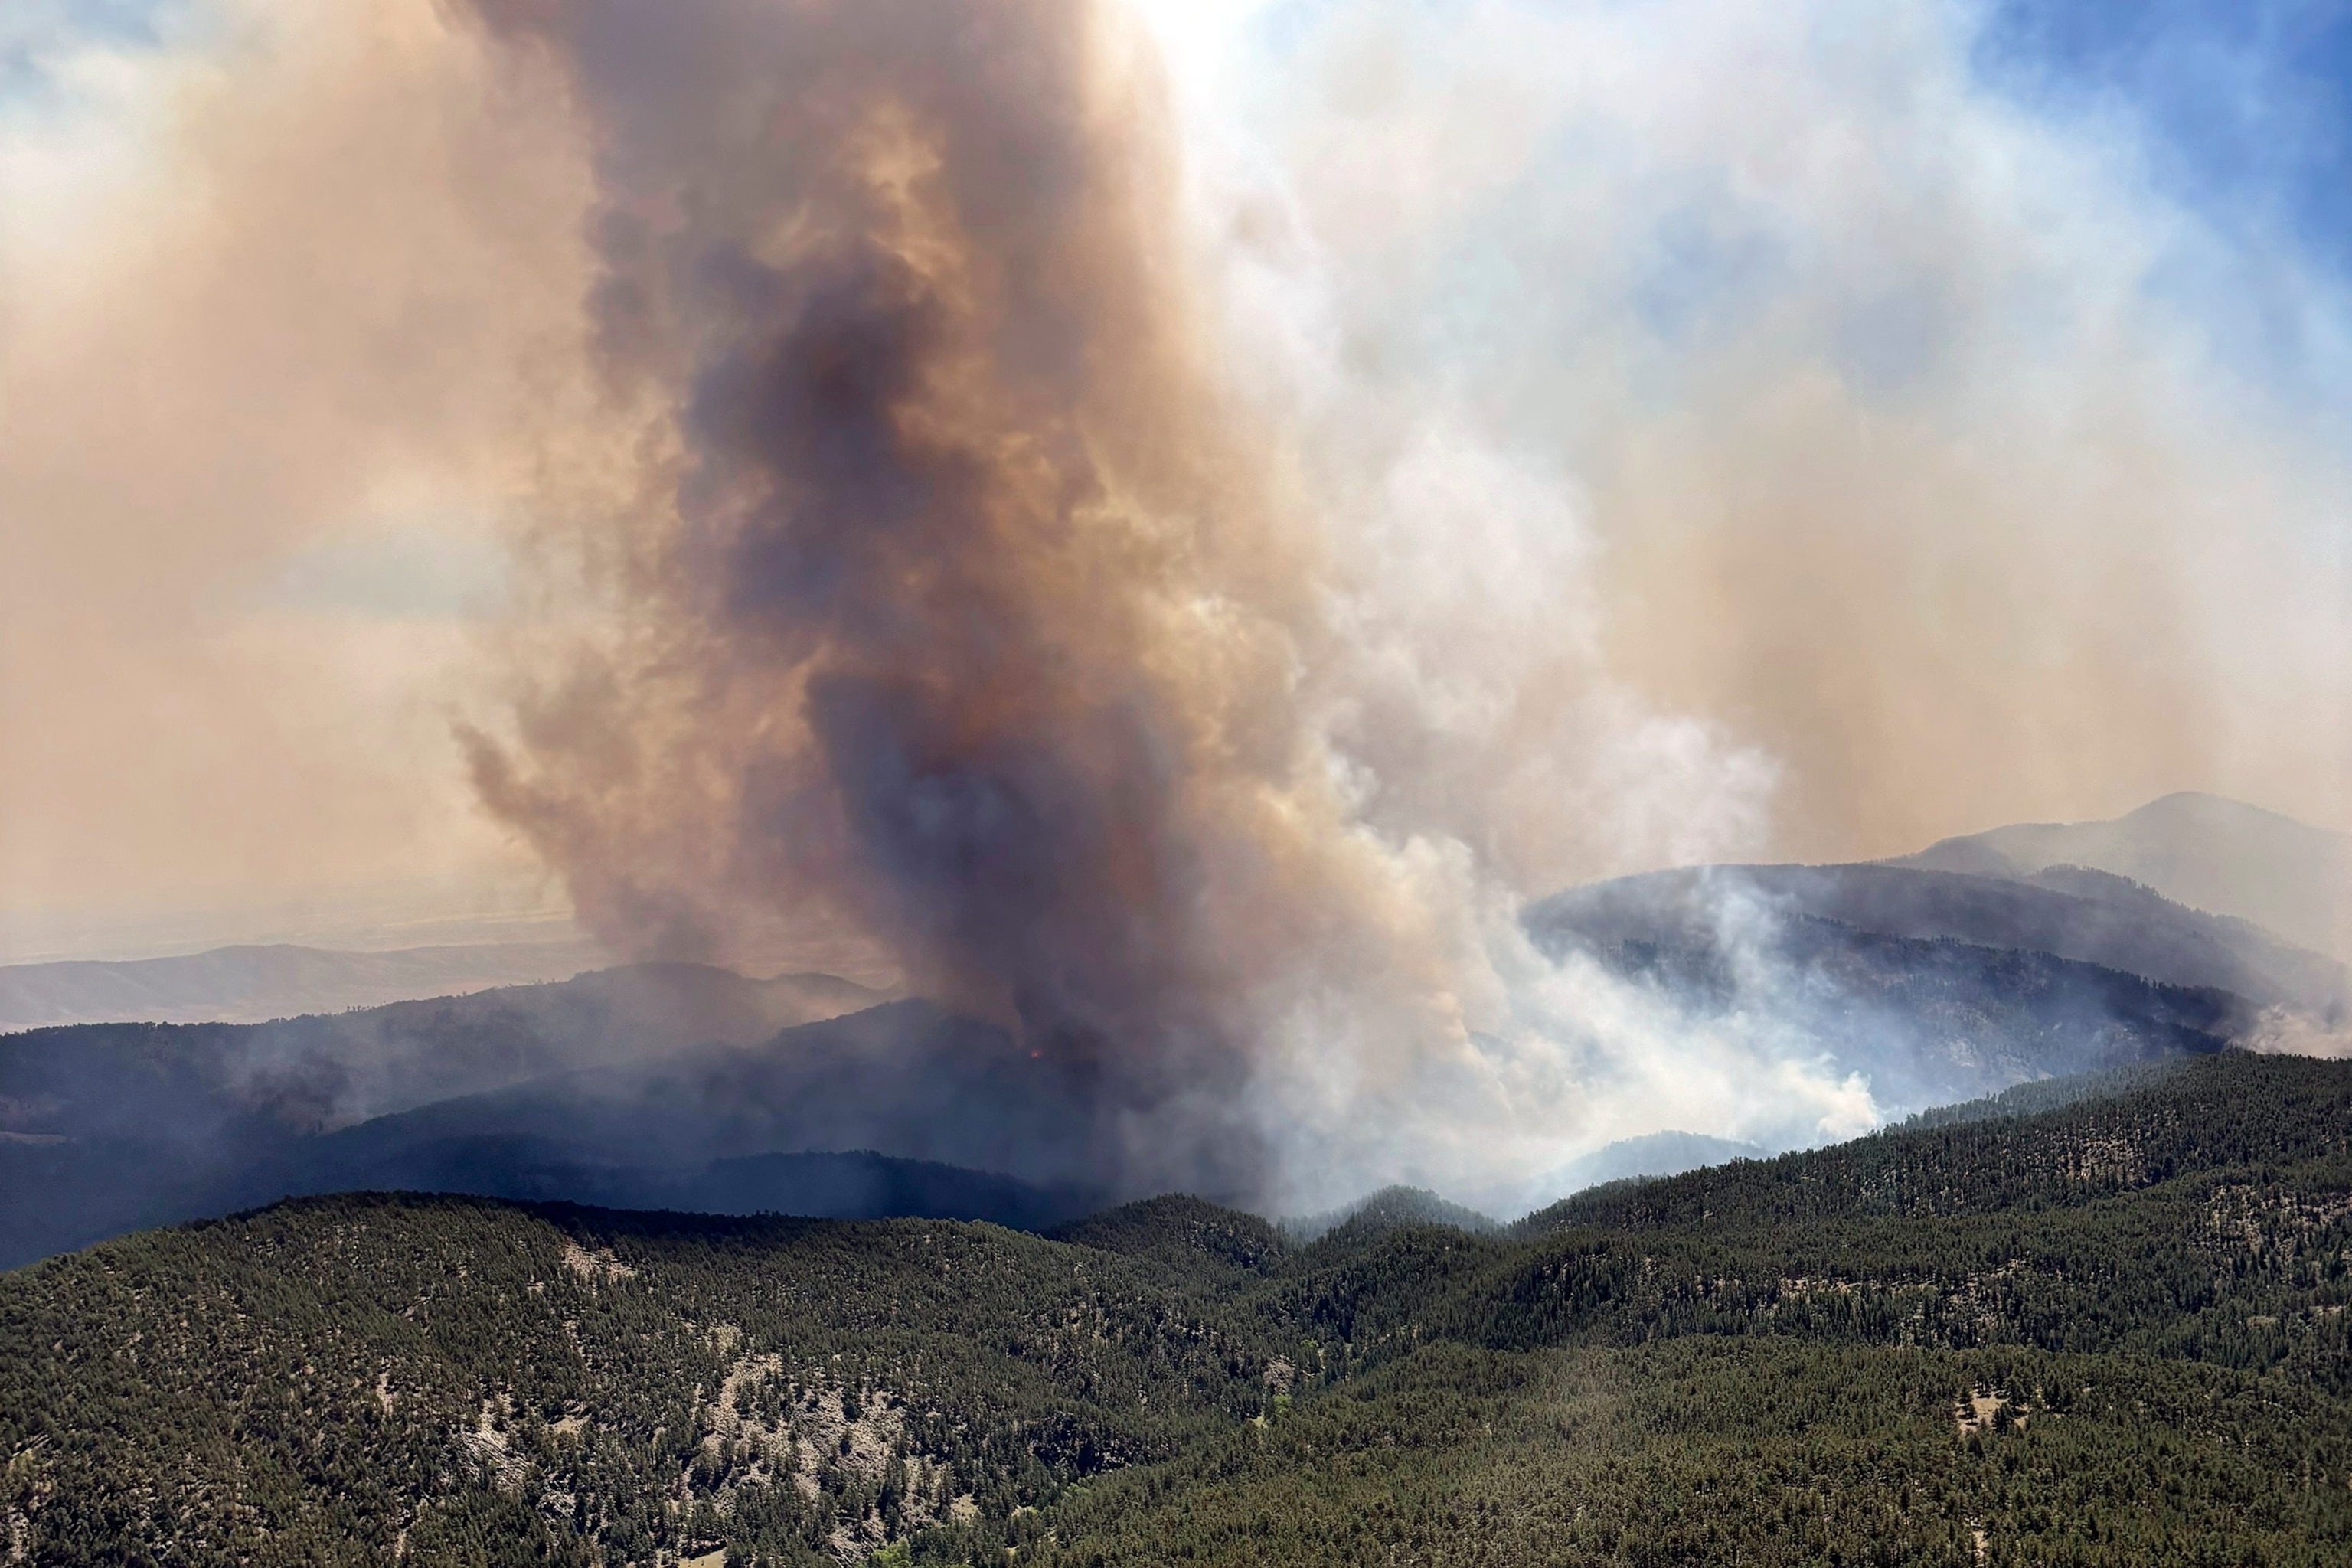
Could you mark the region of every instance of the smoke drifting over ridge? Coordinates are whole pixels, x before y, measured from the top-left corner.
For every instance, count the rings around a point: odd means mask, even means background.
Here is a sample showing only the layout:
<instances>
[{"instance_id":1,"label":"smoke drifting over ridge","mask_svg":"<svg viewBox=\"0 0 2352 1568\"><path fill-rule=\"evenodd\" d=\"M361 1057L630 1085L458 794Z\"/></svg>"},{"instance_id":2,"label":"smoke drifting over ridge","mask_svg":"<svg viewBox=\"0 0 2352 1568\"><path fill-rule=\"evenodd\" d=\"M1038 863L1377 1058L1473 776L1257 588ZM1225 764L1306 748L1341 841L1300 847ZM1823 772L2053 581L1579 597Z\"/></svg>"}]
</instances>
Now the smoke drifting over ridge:
<instances>
[{"instance_id":1,"label":"smoke drifting over ridge","mask_svg":"<svg viewBox=\"0 0 2352 1568\"><path fill-rule=\"evenodd\" d=\"M598 339L616 396L643 405L650 458L613 542L627 638L528 699L517 752L477 739L473 757L487 799L566 872L584 917L623 948L706 957L747 911L821 910L871 931L921 990L1017 1027L1045 1073L1080 1079L1101 1104L1100 1161L1137 1181L1249 1192L1265 1179L1255 1131L1237 1117L1264 987L1292 983L1318 927L1370 929L1381 911L1348 888L1338 803L1307 747L1292 691L1306 616L1296 541L1274 526L1265 465L1220 401L1179 273L1171 132L1144 39L1087 0L645 6L580 1L483 7L504 35L553 51L572 79L600 173Z\"/></svg>"},{"instance_id":2,"label":"smoke drifting over ridge","mask_svg":"<svg viewBox=\"0 0 2352 1568\"><path fill-rule=\"evenodd\" d=\"M1649 811L1675 858L1702 858L1760 842L1780 770L1705 722L1658 716L1608 673L1608 641L1639 620L1598 613L1596 551L1570 491L1495 441L1510 422L1371 388L1318 402L1312 362L1242 353L1194 233L1176 114L1149 37L1123 6L1023 0L956 7L718 1L647 15L616 0L480 5L504 47L556 64L596 171L594 342L632 449L578 557L616 630L539 665L512 740L470 742L484 797L564 873L587 920L624 950L723 958L733 931L764 915L845 923L868 933L919 990L1013 1026L1037 1062L1041 1093L1097 1108L1071 1139L1112 1183L1266 1197L1389 1175L1500 1180L1574 1132L1672 1108L1783 1142L1867 1127L1880 1113L1866 1060L1830 1051L1789 1000L1753 911L1724 911L1751 1005L1706 1020L1573 956L1538 954L1516 924L1521 898L1591 864L1591 817ZM1834 545L1860 511L1780 528L1826 581L1877 566ZM1775 590L1724 619L1767 630L1806 595ZM1369 413L1357 434L1318 425Z\"/></svg>"},{"instance_id":3,"label":"smoke drifting over ridge","mask_svg":"<svg viewBox=\"0 0 2352 1568\"><path fill-rule=\"evenodd\" d=\"M1679 862L1889 854L2001 820L2106 816L2172 788L2207 787L2332 821L2350 778L2340 279L2265 272L2303 381L2251 371L2200 316L2226 237L2148 192L2110 130L2028 114L1970 75L1977 8L1929 0L1284 5L1144 0L1116 6L184 2L152 46L95 41L58 55L60 97L99 83L83 120L0 102L0 396L21 439L0 445L0 900L235 896L334 869L362 887L429 857L458 879L489 858L441 716L476 716L478 777L624 951L777 963L740 939L762 921L862 932L924 990L1023 1027L1055 1091L1104 1109L1073 1137L1137 1183L1261 1184L1309 1207L1399 1175L1466 1190L1661 1126L1790 1142L1870 1126L1898 1078L1788 1023L1790 975L1759 961L1728 1013L1702 1018L1526 944L1521 907L1569 882ZM475 578L495 658L455 614L356 612L288 563L413 523L460 562L525 525L516 574ZM1728 951L1765 914L1726 907Z\"/></svg>"}]
</instances>

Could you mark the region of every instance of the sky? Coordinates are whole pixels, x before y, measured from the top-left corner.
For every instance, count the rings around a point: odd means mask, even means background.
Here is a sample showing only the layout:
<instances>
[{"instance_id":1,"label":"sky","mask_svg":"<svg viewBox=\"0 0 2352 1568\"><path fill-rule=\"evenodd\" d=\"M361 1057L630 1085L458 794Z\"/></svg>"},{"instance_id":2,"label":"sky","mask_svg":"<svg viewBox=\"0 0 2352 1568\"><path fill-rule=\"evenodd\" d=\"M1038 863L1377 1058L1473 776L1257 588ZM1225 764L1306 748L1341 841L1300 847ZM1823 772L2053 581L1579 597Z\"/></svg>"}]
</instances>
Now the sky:
<instances>
[{"instance_id":1,"label":"sky","mask_svg":"<svg viewBox=\"0 0 2352 1568\"><path fill-rule=\"evenodd\" d=\"M2205 788L2351 827L2352 410L2352 5L1664 0L1146 0L1182 153L1183 250L1229 383L1263 425L1332 565L1318 581L1345 649L1300 675L1301 698L1348 766L1366 831L1470 855L1511 898L1664 863L1888 855L2006 821L2105 817L2177 788ZM430 1L21 0L0 15L0 958L123 955L265 936L375 943L562 913L567 885L477 794L459 732L515 731L517 674L599 606L535 542L609 497L623 427L593 375L593 171L560 86Z\"/></svg>"}]
</instances>

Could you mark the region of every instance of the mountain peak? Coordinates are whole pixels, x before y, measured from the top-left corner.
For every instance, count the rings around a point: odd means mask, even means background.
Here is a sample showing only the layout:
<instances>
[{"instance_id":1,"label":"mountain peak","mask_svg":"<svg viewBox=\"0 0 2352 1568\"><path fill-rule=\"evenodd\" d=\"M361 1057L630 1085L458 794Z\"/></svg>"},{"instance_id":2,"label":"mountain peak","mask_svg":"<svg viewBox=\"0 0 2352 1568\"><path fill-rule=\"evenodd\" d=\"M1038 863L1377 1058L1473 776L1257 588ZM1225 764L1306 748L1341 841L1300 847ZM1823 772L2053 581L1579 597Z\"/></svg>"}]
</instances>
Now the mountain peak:
<instances>
[{"instance_id":1,"label":"mountain peak","mask_svg":"<svg viewBox=\"0 0 2352 1568\"><path fill-rule=\"evenodd\" d=\"M2305 949L2352 961L2352 837L2258 805L2208 793L2185 791L2166 795L2118 818L2092 822L2019 824L1946 839L1887 865L2027 881L2057 866L2072 866L2128 879L2190 908L2251 921Z\"/></svg>"}]
</instances>

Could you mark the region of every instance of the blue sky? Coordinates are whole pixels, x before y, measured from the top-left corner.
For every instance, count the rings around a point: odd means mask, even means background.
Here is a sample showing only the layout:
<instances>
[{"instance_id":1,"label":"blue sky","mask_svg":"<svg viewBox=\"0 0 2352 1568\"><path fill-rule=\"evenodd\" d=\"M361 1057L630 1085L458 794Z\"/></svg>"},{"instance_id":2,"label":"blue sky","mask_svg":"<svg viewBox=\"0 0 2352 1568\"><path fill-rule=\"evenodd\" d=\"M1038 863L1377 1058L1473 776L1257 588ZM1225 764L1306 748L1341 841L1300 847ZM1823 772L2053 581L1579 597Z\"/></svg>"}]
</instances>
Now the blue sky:
<instances>
[{"instance_id":1,"label":"blue sky","mask_svg":"<svg viewBox=\"0 0 2352 1568\"><path fill-rule=\"evenodd\" d=\"M0 11L0 99L39 94L48 80L47 62L54 50L93 41L134 46L155 44L158 36L157 18L173 0L10 0Z\"/></svg>"},{"instance_id":2,"label":"blue sky","mask_svg":"<svg viewBox=\"0 0 2352 1568\"><path fill-rule=\"evenodd\" d=\"M2352 0L2011 0L1995 7L1979 38L1973 64L1987 82L2050 114L2067 117L2119 114L2140 134L2150 176L2163 191L2251 239L2277 238L2294 243L2339 273L2352 269Z\"/></svg>"}]
</instances>

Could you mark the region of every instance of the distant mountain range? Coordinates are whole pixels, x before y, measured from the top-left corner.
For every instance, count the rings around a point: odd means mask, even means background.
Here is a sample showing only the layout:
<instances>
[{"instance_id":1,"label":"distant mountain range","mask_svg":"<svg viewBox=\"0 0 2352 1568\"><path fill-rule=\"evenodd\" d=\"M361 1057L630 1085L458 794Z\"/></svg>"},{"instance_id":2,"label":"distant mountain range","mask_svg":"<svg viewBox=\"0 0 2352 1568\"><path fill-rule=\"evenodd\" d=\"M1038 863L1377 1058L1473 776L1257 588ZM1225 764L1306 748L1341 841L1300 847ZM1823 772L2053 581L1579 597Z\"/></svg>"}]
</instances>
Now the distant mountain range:
<instances>
[{"instance_id":1,"label":"distant mountain range","mask_svg":"<svg viewBox=\"0 0 2352 1568\"><path fill-rule=\"evenodd\" d=\"M120 962L70 961L0 966L0 1031L96 1022L248 1023L565 979L610 962L599 946L582 941L430 946L387 952L342 952L285 944L230 946L188 955Z\"/></svg>"},{"instance_id":2,"label":"distant mountain range","mask_svg":"<svg viewBox=\"0 0 2352 1568\"><path fill-rule=\"evenodd\" d=\"M2059 921L2070 945L2057 946L2010 915L1953 930L1941 915L1922 922L1903 912L1883 926L1877 915L1830 915L1891 936L1953 936L1995 946L2027 946L2133 973L2240 992L2323 998L2339 980L2314 956L2352 963L2352 837L2221 796L2186 793L2168 795L2116 820L2073 824L2021 824L1943 840L1916 854L1877 863L1894 869L1944 872L2079 895L2110 910L2112 925L2132 922L2131 894L2114 880L2136 882L2165 901L2139 905L2179 938L2235 955L2140 957L2111 938L2102 945L2074 931L2081 910ZM0 1031L99 1022L255 1023L563 980L609 963L602 948L583 940L430 945L387 952L346 952L283 944L230 946L183 956L114 962L76 961L0 965ZM2183 930L2172 907L2248 921L2263 931ZM1846 902L1894 885L1847 876L1840 898Z\"/></svg>"},{"instance_id":3,"label":"distant mountain range","mask_svg":"<svg viewBox=\"0 0 2352 1568\"><path fill-rule=\"evenodd\" d=\"M1676 1175L1740 1159L1762 1158L1773 1152L1756 1143L1677 1131L1668 1131L1612 1142L1550 1173L1537 1184L1553 1197L1622 1180Z\"/></svg>"},{"instance_id":4,"label":"distant mountain range","mask_svg":"<svg viewBox=\"0 0 2352 1568\"><path fill-rule=\"evenodd\" d=\"M2352 837L2227 798L2201 793L2168 795L2117 819L2083 823L2017 825L1947 839L1888 865L2014 879L2031 879L2054 867L2080 866L2135 880L2182 905L2253 922L2299 946L2352 963Z\"/></svg>"}]
</instances>

